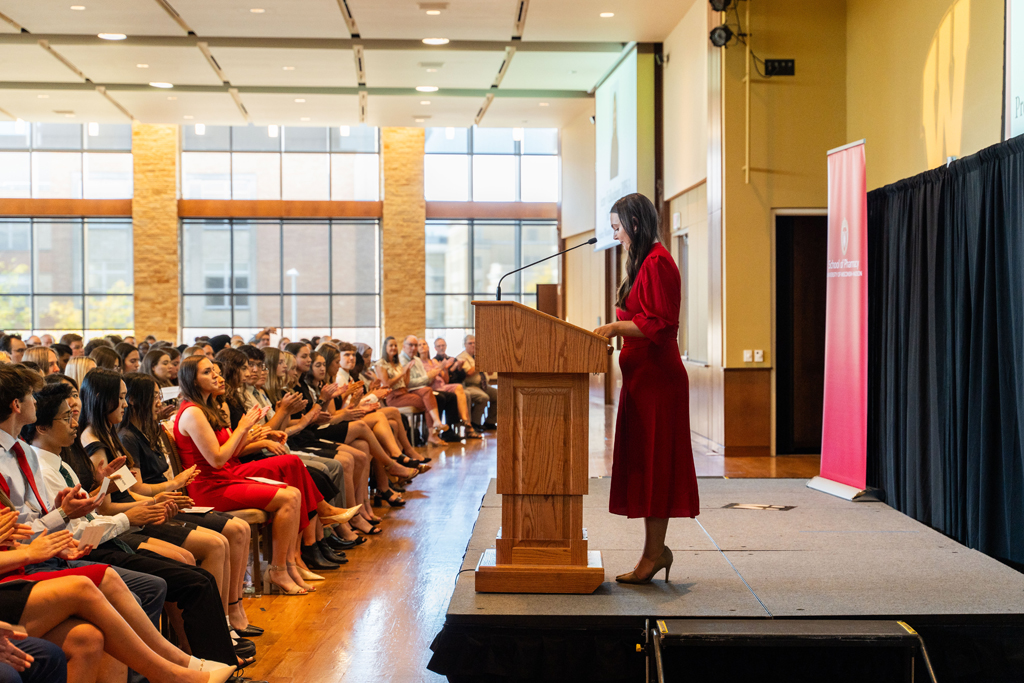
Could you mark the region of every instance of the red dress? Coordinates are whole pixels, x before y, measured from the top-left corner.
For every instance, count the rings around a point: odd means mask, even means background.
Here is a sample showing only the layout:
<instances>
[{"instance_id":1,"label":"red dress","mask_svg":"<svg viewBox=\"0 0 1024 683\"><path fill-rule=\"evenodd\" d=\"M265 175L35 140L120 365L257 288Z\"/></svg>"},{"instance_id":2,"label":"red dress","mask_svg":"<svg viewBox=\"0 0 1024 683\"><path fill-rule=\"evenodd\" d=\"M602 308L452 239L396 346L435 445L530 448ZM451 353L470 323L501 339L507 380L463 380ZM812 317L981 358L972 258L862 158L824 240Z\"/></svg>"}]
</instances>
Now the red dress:
<instances>
[{"instance_id":1,"label":"red dress","mask_svg":"<svg viewBox=\"0 0 1024 683\"><path fill-rule=\"evenodd\" d=\"M695 517L699 512L698 492L690 436L688 379L679 354L677 340L681 287L679 271L670 253L660 243L656 243L643 262L626 302L626 310L616 309L618 321L633 321L645 336L624 338L619 360L622 382L616 425L609 509L611 513L631 517Z\"/></svg>"},{"instance_id":2,"label":"red dress","mask_svg":"<svg viewBox=\"0 0 1024 683\"><path fill-rule=\"evenodd\" d=\"M248 508L265 509L279 490L287 485L295 486L302 494L300 521L300 530L305 528L316 513L317 505L323 498L310 477L303 462L294 455L281 455L243 464L234 456L219 469L212 466L201 453L191 437L179 432L178 422L185 409L196 404L184 400L175 418L174 427L174 438L183 467L197 466L199 474L188 487L189 496L200 506L211 506L221 512ZM230 438L231 432L227 427L215 432L221 446ZM279 485L267 484L250 480L245 477L257 476L287 483Z\"/></svg>"}]
</instances>

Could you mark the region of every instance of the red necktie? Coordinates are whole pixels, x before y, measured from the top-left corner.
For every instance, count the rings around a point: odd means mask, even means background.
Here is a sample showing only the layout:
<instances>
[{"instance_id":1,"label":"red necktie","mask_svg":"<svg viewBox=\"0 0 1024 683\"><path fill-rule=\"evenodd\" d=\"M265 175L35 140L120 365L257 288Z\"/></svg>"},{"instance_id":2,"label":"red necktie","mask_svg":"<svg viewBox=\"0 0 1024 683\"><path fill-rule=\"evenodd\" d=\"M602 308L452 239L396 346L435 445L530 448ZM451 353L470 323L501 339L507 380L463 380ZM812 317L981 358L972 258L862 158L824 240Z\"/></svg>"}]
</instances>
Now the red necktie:
<instances>
[{"instance_id":1,"label":"red necktie","mask_svg":"<svg viewBox=\"0 0 1024 683\"><path fill-rule=\"evenodd\" d=\"M25 453L20 443L15 442L11 450L15 455L19 466L25 478L32 490L40 505L43 516L48 512L44 502L37 489L33 474L28 464Z\"/></svg>"}]
</instances>

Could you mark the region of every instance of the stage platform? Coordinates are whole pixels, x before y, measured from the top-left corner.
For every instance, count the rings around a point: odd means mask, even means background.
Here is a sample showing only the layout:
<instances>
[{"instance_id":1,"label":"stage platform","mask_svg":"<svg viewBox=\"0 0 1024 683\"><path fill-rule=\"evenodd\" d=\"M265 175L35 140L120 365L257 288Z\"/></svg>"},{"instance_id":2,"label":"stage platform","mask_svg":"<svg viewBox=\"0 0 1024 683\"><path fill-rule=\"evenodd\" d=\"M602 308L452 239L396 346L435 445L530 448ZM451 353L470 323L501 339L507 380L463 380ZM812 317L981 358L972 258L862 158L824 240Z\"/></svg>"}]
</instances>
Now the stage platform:
<instances>
[{"instance_id":1,"label":"stage platform","mask_svg":"<svg viewBox=\"0 0 1024 683\"><path fill-rule=\"evenodd\" d=\"M1017 629L1024 625L1024 575L989 557L959 544L880 502L850 502L806 488L806 479L700 479L701 513L697 519L672 520L666 541L675 555L669 584L662 581L663 573L649 587L615 584L614 576L632 570L643 544L643 520L630 520L607 513L610 478L592 478L583 504L590 549L602 551L606 582L592 595L493 594L475 593L473 571L483 550L492 547L501 522L500 498L492 481L482 505L447 612L445 630L435 643L436 666L454 666L443 651L468 633L483 639L492 627L509 636L543 632L537 629L611 629L607 632L641 634L647 619L665 618L731 618L904 619L916 627L946 624ZM742 509L737 504L774 506L770 509Z\"/></svg>"}]
</instances>

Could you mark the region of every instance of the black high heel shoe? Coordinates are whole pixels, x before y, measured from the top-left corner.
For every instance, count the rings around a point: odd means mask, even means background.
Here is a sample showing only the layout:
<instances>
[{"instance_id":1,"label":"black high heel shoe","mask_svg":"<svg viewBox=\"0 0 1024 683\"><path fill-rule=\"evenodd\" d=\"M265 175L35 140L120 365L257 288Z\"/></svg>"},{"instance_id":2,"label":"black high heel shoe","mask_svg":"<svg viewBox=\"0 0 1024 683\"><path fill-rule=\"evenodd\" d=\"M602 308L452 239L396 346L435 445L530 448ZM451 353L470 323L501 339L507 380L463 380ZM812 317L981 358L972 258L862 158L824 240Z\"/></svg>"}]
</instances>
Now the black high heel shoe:
<instances>
[{"instance_id":1,"label":"black high heel shoe","mask_svg":"<svg viewBox=\"0 0 1024 683\"><path fill-rule=\"evenodd\" d=\"M389 489L385 492L387 493L378 491L375 495L374 500L374 506L379 507L382 502L387 502L390 507L403 507L406 505L406 501L402 500L398 494L393 490Z\"/></svg>"}]
</instances>

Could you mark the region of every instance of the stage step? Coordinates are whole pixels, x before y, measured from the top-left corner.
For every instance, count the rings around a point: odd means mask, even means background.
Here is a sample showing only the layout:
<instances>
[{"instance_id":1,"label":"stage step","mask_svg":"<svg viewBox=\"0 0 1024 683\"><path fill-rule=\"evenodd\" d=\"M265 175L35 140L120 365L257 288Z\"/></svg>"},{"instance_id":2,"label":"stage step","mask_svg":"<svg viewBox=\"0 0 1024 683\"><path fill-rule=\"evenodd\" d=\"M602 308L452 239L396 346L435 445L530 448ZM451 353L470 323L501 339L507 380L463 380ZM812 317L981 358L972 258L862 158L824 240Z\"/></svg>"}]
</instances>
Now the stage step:
<instances>
[{"instance_id":1,"label":"stage step","mask_svg":"<svg viewBox=\"0 0 1024 683\"><path fill-rule=\"evenodd\" d=\"M730 648L903 648L902 657L886 659L891 665L898 661L901 672L890 671L885 680L915 681L915 654L921 655L927 679L936 682L924 643L914 629L902 621L879 620L757 619L666 619L656 621L649 634L648 645L654 656L648 658L654 669L654 678L657 682L706 679L695 677L690 667L694 659L688 656L680 658L687 670L677 672L666 663L668 649L693 647ZM760 681L774 680L776 675L781 680L794 680L793 665L798 653L794 650L792 659L774 652L773 662L753 650L741 661L750 662L755 669L763 664ZM837 680L826 667L829 657L803 656L803 660L822 659L812 664L818 676ZM786 662L786 671L770 671L780 661ZM866 652L856 658L864 662L869 658ZM833 659L838 669L841 658Z\"/></svg>"}]
</instances>

